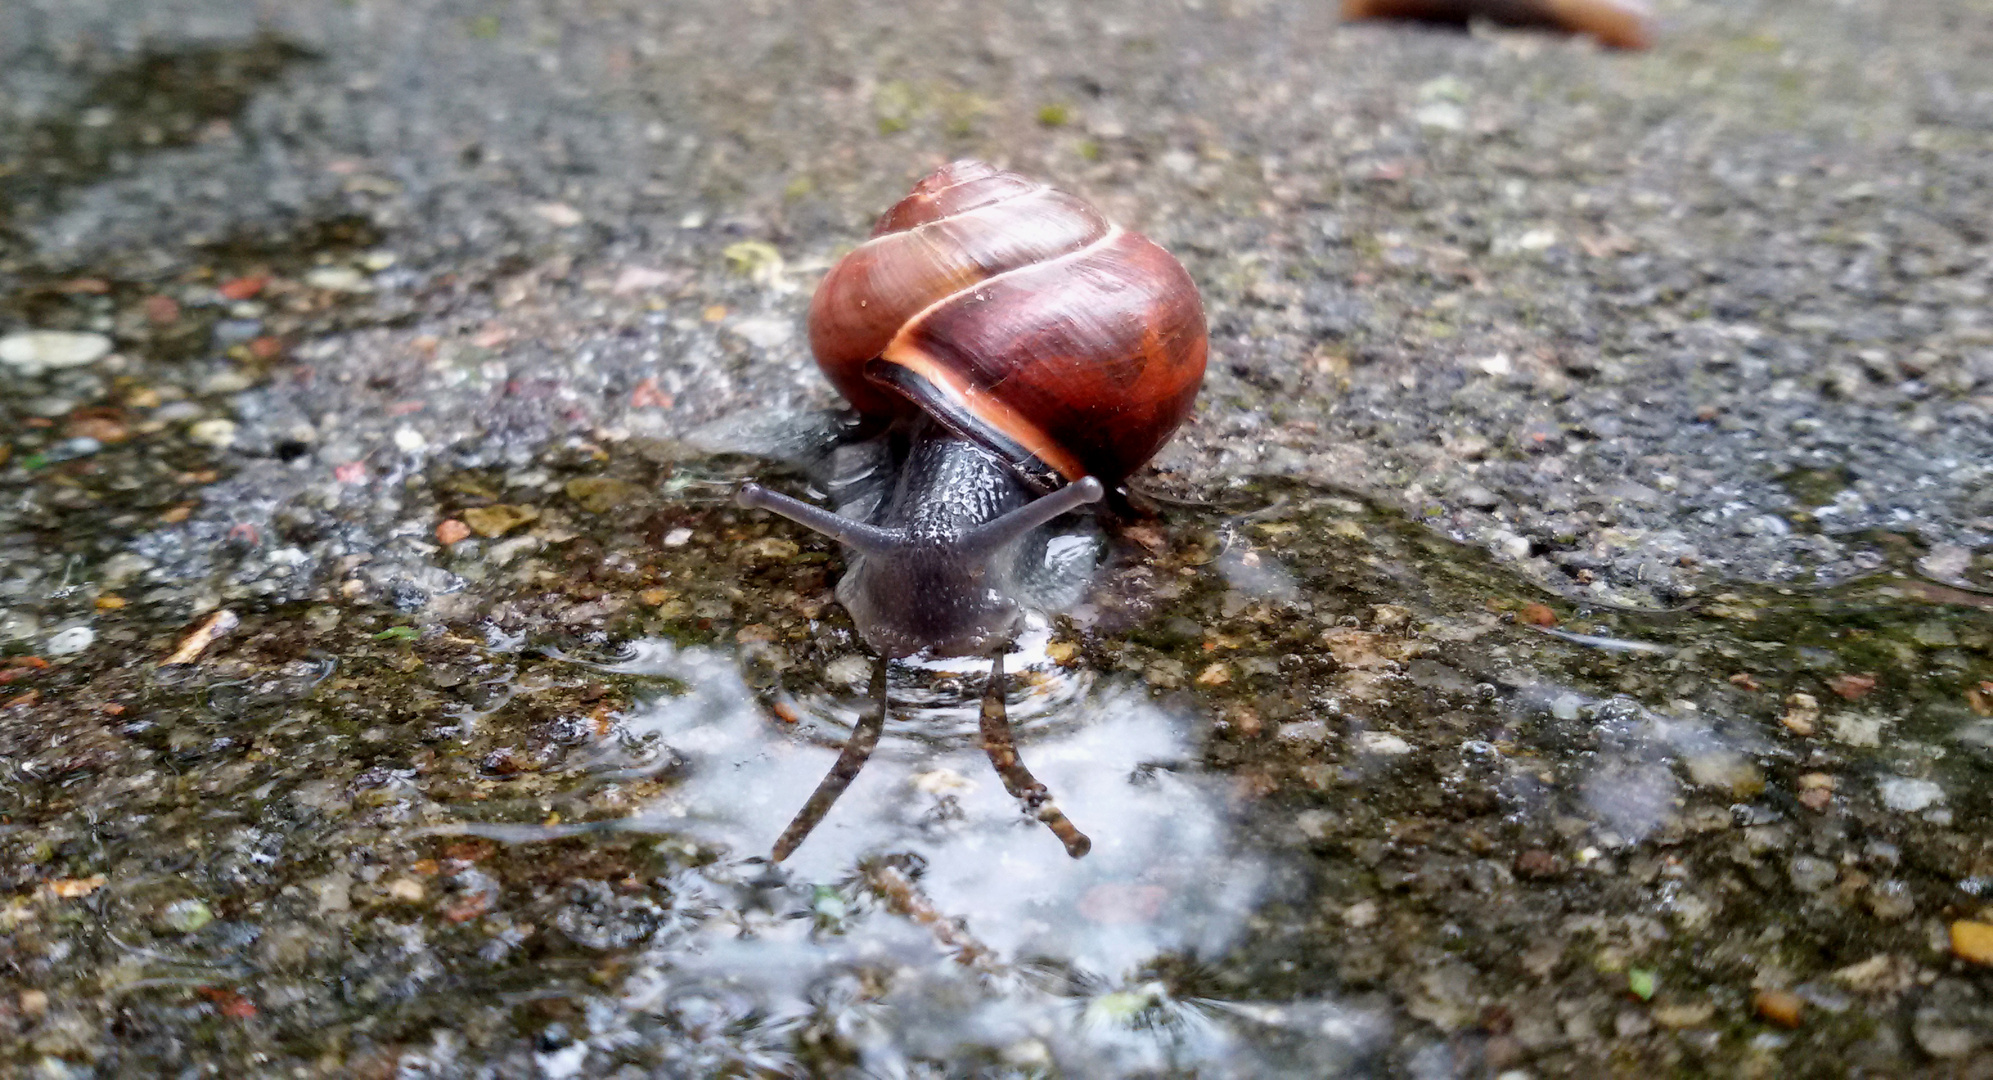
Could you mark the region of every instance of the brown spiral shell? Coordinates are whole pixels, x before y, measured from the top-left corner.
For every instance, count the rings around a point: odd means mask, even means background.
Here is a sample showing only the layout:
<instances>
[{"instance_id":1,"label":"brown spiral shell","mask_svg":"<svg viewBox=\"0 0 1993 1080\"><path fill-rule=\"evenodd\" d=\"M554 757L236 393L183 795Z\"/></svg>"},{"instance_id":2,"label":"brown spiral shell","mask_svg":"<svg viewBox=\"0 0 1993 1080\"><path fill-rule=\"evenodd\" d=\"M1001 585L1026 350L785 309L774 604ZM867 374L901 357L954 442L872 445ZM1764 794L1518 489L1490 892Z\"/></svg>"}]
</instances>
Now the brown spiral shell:
<instances>
[{"instance_id":1,"label":"brown spiral shell","mask_svg":"<svg viewBox=\"0 0 1993 1080\"><path fill-rule=\"evenodd\" d=\"M1112 225L1084 200L977 161L957 161L932 173L880 219L871 238L832 268L813 297L809 320L811 346L826 376L862 414L886 418L923 408L952 429L1009 459L1027 480L1044 489L1091 475L1112 486L1151 458L1188 416L1205 370L1207 329L1197 289L1177 260L1147 238Z\"/></svg>"},{"instance_id":2,"label":"brown spiral shell","mask_svg":"<svg viewBox=\"0 0 1993 1080\"><path fill-rule=\"evenodd\" d=\"M1341 8L1345 20L1394 19L1463 24L1478 18L1509 26L1550 28L1576 34L1587 34L1611 48L1638 50L1651 47L1655 34L1654 16L1644 0L1343 0Z\"/></svg>"}]
</instances>

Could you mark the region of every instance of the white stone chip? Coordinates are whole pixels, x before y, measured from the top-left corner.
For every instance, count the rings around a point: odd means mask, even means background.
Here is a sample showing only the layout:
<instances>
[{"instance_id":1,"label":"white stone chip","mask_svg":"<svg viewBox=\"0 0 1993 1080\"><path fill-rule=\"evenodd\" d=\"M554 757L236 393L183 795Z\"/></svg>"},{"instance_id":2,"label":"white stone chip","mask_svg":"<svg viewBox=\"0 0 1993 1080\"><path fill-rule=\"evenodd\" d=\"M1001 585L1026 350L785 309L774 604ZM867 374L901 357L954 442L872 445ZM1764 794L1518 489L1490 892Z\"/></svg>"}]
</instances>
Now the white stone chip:
<instances>
[{"instance_id":1,"label":"white stone chip","mask_svg":"<svg viewBox=\"0 0 1993 1080\"><path fill-rule=\"evenodd\" d=\"M74 626L57 632L49 637L44 646L44 651L50 656L60 656L73 655L84 651L94 643L95 633L89 626Z\"/></svg>"},{"instance_id":2,"label":"white stone chip","mask_svg":"<svg viewBox=\"0 0 1993 1080\"><path fill-rule=\"evenodd\" d=\"M38 374L44 370L74 367L90 364L109 354L113 346L111 339L99 333L46 330L28 330L0 336L0 362L19 369L28 374Z\"/></svg>"},{"instance_id":3,"label":"white stone chip","mask_svg":"<svg viewBox=\"0 0 1993 1080\"><path fill-rule=\"evenodd\" d=\"M1919 812L1945 800L1945 793L1942 787L1936 783L1928 780L1900 777L1887 777L1878 781L1878 789L1884 803L1889 809L1901 812Z\"/></svg>"},{"instance_id":4,"label":"white stone chip","mask_svg":"<svg viewBox=\"0 0 1993 1080\"><path fill-rule=\"evenodd\" d=\"M198 444L222 448L232 445L236 441L237 426L233 421L218 418L204 420L194 423L188 428L187 435L189 440Z\"/></svg>"}]
</instances>

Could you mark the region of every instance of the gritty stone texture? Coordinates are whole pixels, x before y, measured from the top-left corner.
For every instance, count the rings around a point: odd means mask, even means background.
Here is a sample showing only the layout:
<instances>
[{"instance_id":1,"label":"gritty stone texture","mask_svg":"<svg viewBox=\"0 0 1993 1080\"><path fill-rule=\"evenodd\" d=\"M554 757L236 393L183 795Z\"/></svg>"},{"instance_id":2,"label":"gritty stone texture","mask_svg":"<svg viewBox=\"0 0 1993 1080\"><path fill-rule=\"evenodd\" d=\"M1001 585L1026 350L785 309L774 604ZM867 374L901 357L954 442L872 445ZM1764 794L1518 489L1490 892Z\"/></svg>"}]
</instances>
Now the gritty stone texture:
<instances>
[{"instance_id":1,"label":"gritty stone texture","mask_svg":"<svg viewBox=\"0 0 1993 1080\"><path fill-rule=\"evenodd\" d=\"M0 142L15 147L12 267L97 266L154 278L187 261L185 245L358 217L382 238L366 258L295 270L301 283L355 305L345 333L309 333L288 366L213 404L243 426L208 505L267 531L277 506L315 505L313 530L378 545L399 526L379 499L336 499L332 465L365 462L372 478L431 461L500 465L552 440L671 436L730 411L829 404L796 333L814 279L913 178L947 157L977 154L1071 187L1179 253L1207 294L1216 361L1196 420L1149 482L1207 491L1249 473L1283 474L1358 486L1502 555L1563 592L1638 603L1671 602L1721 579L1840 580L1885 562L1875 529L1972 553L1993 539L1993 327L1987 315L1993 86L1986 13L1969 5L1664 5L1662 47L1636 56L1523 32L1458 35L1385 24L1337 25L1330 5L940 7L911 21L897 8L848 3L804 8L541 3L483 16L441 3L62 2L13 3L1 15ZM216 509L138 543L164 576L260 589L271 568L217 547ZM144 49L222 80L180 114L154 116L117 95L118 71ZM322 578L335 549L316 545L279 596ZM324 469L270 459L301 430Z\"/></svg>"},{"instance_id":2,"label":"gritty stone texture","mask_svg":"<svg viewBox=\"0 0 1993 1080\"><path fill-rule=\"evenodd\" d=\"M794 1074L1154 1071L1157 1032L1182 1032L1240 1075L1908 1075L1987 1052L1993 644L1986 597L1992 492L1993 16L1969 0L1664 4L1661 46L1634 56L1540 35L1335 23L1331 3L660 4L644 0L12 0L0 4L0 342L89 341L89 361L0 363L0 971L0 1072L457 1076ZM870 862L777 873L759 860L835 743L868 667L834 599L835 548L726 499L753 464L688 447L730 416L776 447L831 401L799 333L814 280L922 172L969 154L1057 181L1177 252L1206 294L1215 359L1196 419L1141 483L1166 503L1018 684L1048 707L1022 749L1034 761L1074 738L1057 795L1133 800L1082 825L1158 844L1148 866L1065 895L1077 872L981 769L973 679L907 687L880 750L894 853L960 855L960 828L1030 842L998 888L908 891ZM1012 946L1037 926L1071 935L1051 956ZM1089 967L1077 953L1106 941L1133 959Z\"/></svg>"}]
</instances>

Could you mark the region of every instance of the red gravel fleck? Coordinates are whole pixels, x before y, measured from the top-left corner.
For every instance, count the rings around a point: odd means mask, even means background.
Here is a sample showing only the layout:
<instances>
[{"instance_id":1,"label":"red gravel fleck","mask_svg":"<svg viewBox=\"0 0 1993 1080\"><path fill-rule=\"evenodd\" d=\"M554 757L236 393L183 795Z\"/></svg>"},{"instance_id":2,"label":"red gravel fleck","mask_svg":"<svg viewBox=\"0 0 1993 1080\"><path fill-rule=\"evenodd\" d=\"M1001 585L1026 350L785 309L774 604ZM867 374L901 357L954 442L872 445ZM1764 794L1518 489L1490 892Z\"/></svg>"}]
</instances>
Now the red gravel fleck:
<instances>
[{"instance_id":1,"label":"red gravel fleck","mask_svg":"<svg viewBox=\"0 0 1993 1080\"><path fill-rule=\"evenodd\" d=\"M181 316L180 306L173 298L161 295L154 295L146 298L143 303L143 311L148 321L157 326L167 326L178 322Z\"/></svg>"},{"instance_id":2,"label":"red gravel fleck","mask_svg":"<svg viewBox=\"0 0 1993 1080\"><path fill-rule=\"evenodd\" d=\"M111 286L107 281L97 278L86 277L67 280L56 285L56 291L64 294L103 295L110 292Z\"/></svg>"},{"instance_id":3,"label":"red gravel fleck","mask_svg":"<svg viewBox=\"0 0 1993 1080\"><path fill-rule=\"evenodd\" d=\"M276 359L282 355L285 347L281 339L270 335L264 335L255 338L248 342L247 347L251 356L260 361L268 361Z\"/></svg>"},{"instance_id":4,"label":"red gravel fleck","mask_svg":"<svg viewBox=\"0 0 1993 1080\"><path fill-rule=\"evenodd\" d=\"M334 476L338 482L349 484L357 484L364 483L367 479L367 468L362 462L349 462L335 467Z\"/></svg>"},{"instance_id":5,"label":"red gravel fleck","mask_svg":"<svg viewBox=\"0 0 1993 1080\"><path fill-rule=\"evenodd\" d=\"M438 524L436 528L436 537L438 542L446 547L451 546L471 536L471 528L465 523L456 519L446 519Z\"/></svg>"},{"instance_id":6,"label":"red gravel fleck","mask_svg":"<svg viewBox=\"0 0 1993 1080\"><path fill-rule=\"evenodd\" d=\"M1977 686L1966 691L1967 704L1980 716L1993 716L1993 681L1981 681Z\"/></svg>"},{"instance_id":7,"label":"red gravel fleck","mask_svg":"<svg viewBox=\"0 0 1993 1080\"><path fill-rule=\"evenodd\" d=\"M1870 674L1840 674L1827 679L1827 684L1832 691L1844 699L1851 701L1858 700L1866 696L1876 688L1877 680L1875 676Z\"/></svg>"},{"instance_id":8,"label":"red gravel fleck","mask_svg":"<svg viewBox=\"0 0 1993 1080\"><path fill-rule=\"evenodd\" d=\"M1160 529L1152 525L1141 524L1127 527L1121 531L1123 536L1139 544L1152 554L1160 554L1169 548L1168 536Z\"/></svg>"},{"instance_id":9,"label":"red gravel fleck","mask_svg":"<svg viewBox=\"0 0 1993 1080\"><path fill-rule=\"evenodd\" d=\"M219 987L205 986L197 989L197 994L215 1006L219 1014L232 1019L249 1019L257 1015L257 1007L250 999L235 991Z\"/></svg>"},{"instance_id":10,"label":"red gravel fleck","mask_svg":"<svg viewBox=\"0 0 1993 1080\"><path fill-rule=\"evenodd\" d=\"M1560 860L1552 853L1544 849L1537 848L1523 852L1515 859L1515 871L1524 878L1541 879L1554 877L1560 873L1562 869Z\"/></svg>"},{"instance_id":11,"label":"red gravel fleck","mask_svg":"<svg viewBox=\"0 0 1993 1080\"><path fill-rule=\"evenodd\" d=\"M442 914L445 919L453 923L462 923L480 917L489 911L491 904L490 895L483 893L475 893L467 895L443 909Z\"/></svg>"},{"instance_id":12,"label":"red gravel fleck","mask_svg":"<svg viewBox=\"0 0 1993 1080\"><path fill-rule=\"evenodd\" d=\"M632 392L630 404L634 408L654 408L671 409L675 403L673 395L660 389L654 378L645 378L639 382Z\"/></svg>"},{"instance_id":13,"label":"red gravel fleck","mask_svg":"<svg viewBox=\"0 0 1993 1080\"><path fill-rule=\"evenodd\" d=\"M218 291L223 298L232 301L242 301L252 299L261 293L271 280L268 274L255 274L236 278L228 281L219 286Z\"/></svg>"},{"instance_id":14,"label":"red gravel fleck","mask_svg":"<svg viewBox=\"0 0 1993 1080\"><path fill-rule=\"evenodd\" d=\"M1546 605L1539 603L1531 603L1523 607L1519 614L1519 619L1529 625L1544 627L1554 626L1558 621L1554 611Z\"/></svg>"},{"instance_id":15,"label":"red gravel fleck","mask_svg":"<svg viewBox=\"0 0 1993 1080\"><path fill-rule=\"evenodd\" d=\"M493 842L482 838L453 841L443 848L444 858L470 863L475 863L489 857L496 852L498 846Z\"/></svg>"},{"instance_id":16,"label":"red gravel fleck","mask_svg":"<svg viewBox=\"0 0 1993 1080\"><path fill-rule=\"evenodd\" d=\"M129 430L120 420L118 411L114 409L77 410L66 422L64 432L67 437L88 437L103 443L119 443L129 438Z\"/></svg>"}]
</instances>

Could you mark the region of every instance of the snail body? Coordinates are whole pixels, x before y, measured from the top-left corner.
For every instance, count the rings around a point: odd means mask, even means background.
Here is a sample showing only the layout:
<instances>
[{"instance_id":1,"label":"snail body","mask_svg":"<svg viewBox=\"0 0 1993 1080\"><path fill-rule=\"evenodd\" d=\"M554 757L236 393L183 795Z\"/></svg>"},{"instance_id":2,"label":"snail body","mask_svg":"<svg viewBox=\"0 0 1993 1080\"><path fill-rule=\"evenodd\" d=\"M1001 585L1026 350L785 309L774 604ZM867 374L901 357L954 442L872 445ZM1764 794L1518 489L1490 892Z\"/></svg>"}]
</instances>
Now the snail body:
<instances>
[{"instance_id":1,"label":"snail body","mask_svg":"<svg viewBox=\"0 0 1993 1080\"><path fill-rule=\"evenodd\" d=\"M937 169L880 219L872 237L830 269L811 302L811 345L823 373L863 418L888 430L866 494L832 512L749 484L739 495L743 504L771 510L841 541L850 558L837 594L869 646L882 656L984 654L1006 642L1033 596L1055 592L1073 576L1040 526L1101 497L1154 455L1188 416L1204 372L1208 338L1196 285L1172 256L1146 238L1113 225L1082 199L980 162L961 161Z\"/></svg>"},{"instance_id":2,"label":"snail body","mask_svg":"<svg viewBox=\"0 0 1993 1080\"><path fill-rule=\"evenodd\" d=\"M1098 500L1158 451L1189 414L1206 366L1207 332L1197 289L1177 261L1148 239L1118 228L1078 198L979 162L959 160L929 175L880 219L872 237L831 269L813 297L809 321L811 346L824 373L879 437L846 447L833 511L748 483L737 495L743 505L772 511L840 541L848 558L836 595L877 657L867 706L829 773L773 847L777 863L800 845L857 775L880 737L888 707L887 660L914 654L990 657L980 722L983 747L1007 790L1078 858L1091 846L1022 763L1012 739L1004 699L1004 655L1026 610L1053 608L1078 597L1093 563L1092 547L1049 532L1052 520Z\"/></svg>"}]
</instances>

